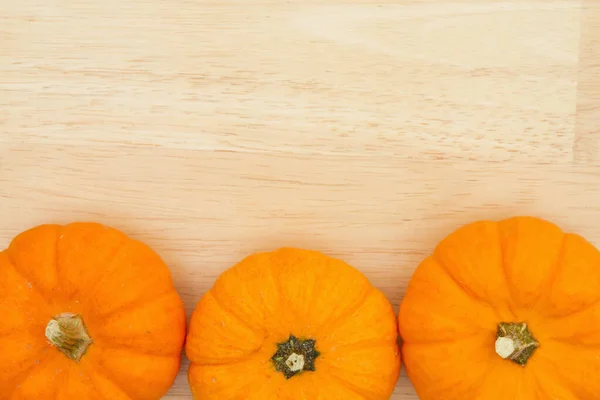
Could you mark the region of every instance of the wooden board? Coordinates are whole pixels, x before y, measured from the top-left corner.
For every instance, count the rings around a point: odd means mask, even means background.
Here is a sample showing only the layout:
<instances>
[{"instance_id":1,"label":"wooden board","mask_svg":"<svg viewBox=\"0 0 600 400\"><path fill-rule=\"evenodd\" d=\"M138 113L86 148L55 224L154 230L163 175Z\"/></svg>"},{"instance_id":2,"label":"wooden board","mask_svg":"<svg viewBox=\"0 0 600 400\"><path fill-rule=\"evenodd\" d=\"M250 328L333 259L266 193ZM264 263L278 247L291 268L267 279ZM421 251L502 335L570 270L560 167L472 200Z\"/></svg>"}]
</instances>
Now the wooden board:
<instances>
[{"instance_id":1,"label":"wooden board","mask_svg":"<svg viewBox=\"0 0 600 400\"><path fill-rule=\"evenodd\" d=\"M467 221L529 214L548 218L600 245L600 4L596 1L509 0L501 1L239 0L224 1L86 0L0 0L0 245L5 246L13 235L38 223L92 220L110 224L153 246L169 264L189 314L202 293L210 287L220 272L251 252L292 245L320 250L344 259L364 272L397 308L415 265L449 232ZM190 399L185 364L167 400ZM404 373L392 399L413 400L417 398Z\"/></svg>"}]
</instances>

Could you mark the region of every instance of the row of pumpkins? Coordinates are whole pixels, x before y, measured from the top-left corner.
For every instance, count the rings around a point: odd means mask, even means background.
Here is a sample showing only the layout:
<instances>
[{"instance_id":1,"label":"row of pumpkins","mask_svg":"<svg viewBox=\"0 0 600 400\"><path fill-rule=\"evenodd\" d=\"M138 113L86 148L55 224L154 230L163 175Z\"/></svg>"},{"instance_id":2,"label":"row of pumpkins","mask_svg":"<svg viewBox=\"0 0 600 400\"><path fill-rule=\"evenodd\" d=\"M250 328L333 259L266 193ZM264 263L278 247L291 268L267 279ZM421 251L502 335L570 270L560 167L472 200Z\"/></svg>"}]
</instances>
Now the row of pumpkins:
<instances>
[{"instance_id":1,"label":"row of pumpkins","mask_svg":"<svg viewBox=\"0 0 600 400\"><path fill-rule=\"evenodd\" d=\"M222 274L201 298L187 326L183 304L174 287L168 267L149 247L114 229L95 223L37 226L18 235L0 255L0 399L155 400L163 396L173 384L180 367L182 349L190 360L188 380L195 399L235 400L383 400L391 397L401 369L401 358L421 400L536 399L589 400L600 398L600 252L580 235L566 233L548 221L530 217L516 217L497 222L481 221L468 224L447 236L415 270L397 316L388 300L357 270L343 262L317 252L291 248L252 254Z\"/></svg>"}]
</instances>

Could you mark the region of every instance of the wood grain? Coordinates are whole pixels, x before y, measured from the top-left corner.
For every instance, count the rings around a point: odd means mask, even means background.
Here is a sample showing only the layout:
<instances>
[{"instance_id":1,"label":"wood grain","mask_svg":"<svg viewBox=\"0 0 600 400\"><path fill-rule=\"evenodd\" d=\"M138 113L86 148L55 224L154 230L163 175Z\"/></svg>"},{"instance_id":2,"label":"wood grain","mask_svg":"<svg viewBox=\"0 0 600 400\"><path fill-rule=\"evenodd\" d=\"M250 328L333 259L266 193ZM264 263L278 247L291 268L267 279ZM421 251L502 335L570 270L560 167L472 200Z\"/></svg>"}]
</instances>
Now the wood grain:
<instances>
[{"instance_id":1,"label":"wood grain","mask_svg":"<svg viewBox=\"0 0 600 400\"><path fill-rule=\"evenodd\" d=\"M238 1L72 0L0 0L0 243L3 247L18 232L39 223L94 220L115 226L153 246L169 264L189 314L200 297L222 271L247 254L286 245L313 248L341 258L362 270L397 308L414 268L441 238L461 224L482 218L495 219L520 213L546 217L600 245L600 77L599 8L597 1L372 1L368 0L278 1ZM166 400L190 399L185 366ZM412 400L417 398L404 373L392 399Z\"/></svg>"},{"instance_id":2,"label":"wood grain","mask_svg":"<svg viewBox=\"0 0 600 400\"><path fill-rule=\"evenodd\" d=\"M582 3L582 17L577 98L577 106L574 151L574 161L579 162L600 162L600 156L600 25L600 2L596 0L587 0Z\"/></svg>"}]
</instances>

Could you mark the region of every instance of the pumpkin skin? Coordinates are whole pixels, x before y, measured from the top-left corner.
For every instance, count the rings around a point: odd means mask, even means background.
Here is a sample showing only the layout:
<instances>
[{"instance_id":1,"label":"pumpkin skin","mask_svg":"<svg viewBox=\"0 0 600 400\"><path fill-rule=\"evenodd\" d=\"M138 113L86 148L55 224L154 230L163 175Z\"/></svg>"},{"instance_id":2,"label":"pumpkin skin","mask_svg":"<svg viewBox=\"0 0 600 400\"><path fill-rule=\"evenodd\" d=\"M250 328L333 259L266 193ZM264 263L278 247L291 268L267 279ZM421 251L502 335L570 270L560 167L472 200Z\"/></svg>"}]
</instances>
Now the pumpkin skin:
<instances>
[{"instance_id":1,"label":"pumpkin skin","mask_svg":"<svg viewBox=\"0 0 600 400\"><path fill-rule=\"evenodd\" d=\"M64 225L40 225L18 235L0 255L0 374L0 399L154 400L163 396L173 383L180 366L181 352L185 337L185 313L182 302L173 286L169 270L158 255L145 245L126 236L117 230L94 223L81 222Z\"/></svg>"},{"instance_id":2,"label":"pumpkin skin","mask_svg":"<svg viewBox=\"0 0 600 400\"><path fill-rule=\"evenodd\" d=\"M407 373L422 400L504 399L538 399L587 400L598 399L600 391L600 258L600 252L581 236L564 232L552 222L532 217L515 217L499 221L480 221L463 226L445 238L416 269L400 307L399 326L403 340L402 351Z\"/></svg>"},{"instance_id":3,"label":"pumpkin skin","mask_svg":"<svg viewBox=\"0 0 600 400\"><path fill-rule=\"evenodd\" d=\"M285 248L250 255L221 275L210 290L203 295L192 315L186 345L186 354L191 361L188 376L194 399L242 400L299 399L324 400L381 400L390 398L400 371L400 356L397 342L398 332L395 312L386 297L369 283L366 277L348 264L314 251ZM304 356L304 368L284 370L300 356Z\"/></svg>"}]
</instances>

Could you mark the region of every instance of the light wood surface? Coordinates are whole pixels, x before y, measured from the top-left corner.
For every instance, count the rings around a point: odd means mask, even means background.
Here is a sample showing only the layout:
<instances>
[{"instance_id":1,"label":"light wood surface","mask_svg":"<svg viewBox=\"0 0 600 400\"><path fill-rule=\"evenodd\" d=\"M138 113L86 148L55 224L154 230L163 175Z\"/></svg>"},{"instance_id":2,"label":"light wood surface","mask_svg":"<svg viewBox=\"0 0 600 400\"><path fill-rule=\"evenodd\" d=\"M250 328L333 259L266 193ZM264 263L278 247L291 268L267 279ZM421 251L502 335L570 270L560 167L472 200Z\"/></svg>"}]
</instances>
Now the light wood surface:
<instances>
[{"instance_id":1,"label":"light wood surface","mask_svg":"<svg viewBox=\"0 0 600 400\"><path fill-rule=\"evenodd\" d=\"M397 308L415 265L449 232L467 221L529 214L548 218L600 245L600 3L596 1L508 1L232 0L119 1L115 0L0 0L0 243L3 247L17 233L38 223L93 220L112 225L153 246L169 264L189 313L220 272L249 253L288 245L316 249L342 258L363 271ZM185 364L167 400L190 399ZM393 399L413 400L417 398L403 372Z\"/></svg>"}]
</instances>

